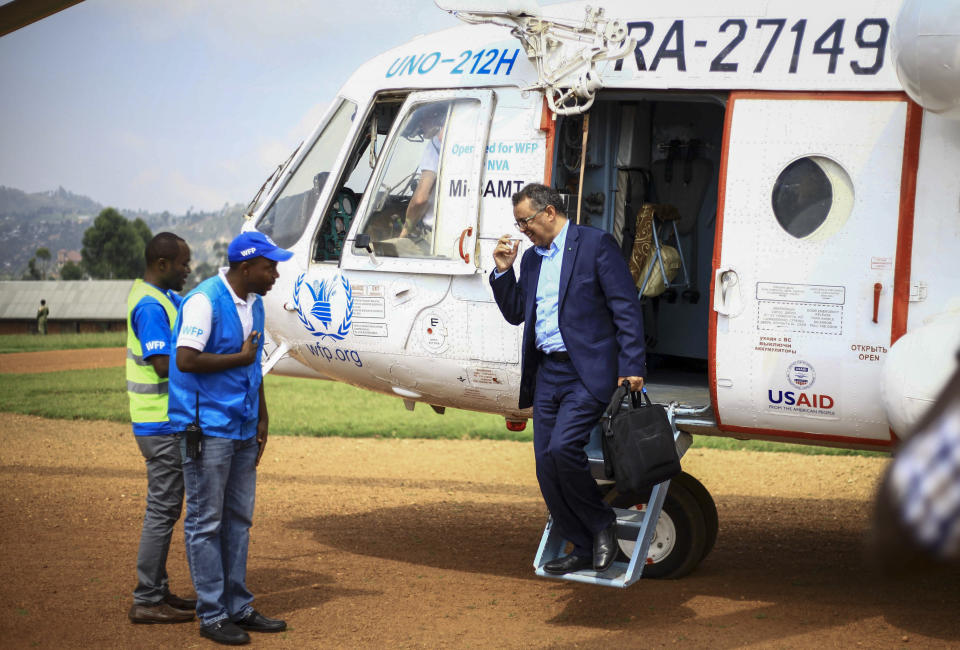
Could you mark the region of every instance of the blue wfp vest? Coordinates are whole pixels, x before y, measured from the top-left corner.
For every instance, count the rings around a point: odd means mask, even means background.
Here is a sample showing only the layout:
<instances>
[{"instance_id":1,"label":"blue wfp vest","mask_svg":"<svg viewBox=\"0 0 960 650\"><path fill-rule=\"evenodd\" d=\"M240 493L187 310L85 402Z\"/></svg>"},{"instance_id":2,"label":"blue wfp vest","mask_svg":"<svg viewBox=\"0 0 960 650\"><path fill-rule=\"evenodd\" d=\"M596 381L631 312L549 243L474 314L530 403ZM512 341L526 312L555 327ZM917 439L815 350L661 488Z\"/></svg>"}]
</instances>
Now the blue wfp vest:
<instances>
[{"instance_id":1,"label":"blue wfp vest","mask_svg":"<svg viewBox=\"0 0 960 650\"><path fill-rule=\"evenodd\" d=\"M215 373L192 373L180 371L173 358L169 369L169 419L174 431L183 431L189 423L194 422L196 401L199 394L199 423L205 435L223 438L246 440L256 434L259 409L259 388L262 380L261 361L263 343L264 311L261 298L257 297L253 307L253 330L261 332L255 363ZM230 292L218 275L201 283L185 297L183 304L195 293L204 293L212 305L211 331L204 352L219 354L239 353L244 341L242 325ZM182 308L181 304L173 331L178 337L182 324Z\"/></svg>"}]
</instances>

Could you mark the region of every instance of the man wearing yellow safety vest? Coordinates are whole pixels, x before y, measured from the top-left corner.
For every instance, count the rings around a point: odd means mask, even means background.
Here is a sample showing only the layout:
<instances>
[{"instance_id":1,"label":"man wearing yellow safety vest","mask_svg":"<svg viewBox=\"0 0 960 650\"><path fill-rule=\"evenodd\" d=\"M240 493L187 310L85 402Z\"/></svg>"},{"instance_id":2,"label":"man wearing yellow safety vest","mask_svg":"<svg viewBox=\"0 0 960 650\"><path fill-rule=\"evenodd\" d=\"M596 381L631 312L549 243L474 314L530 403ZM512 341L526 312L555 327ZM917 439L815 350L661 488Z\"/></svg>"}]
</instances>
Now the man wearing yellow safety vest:
<instances>
[{"instance_id":1,"label":"man wearing yellow safety vest","mask_svg":"<svg viewBox=\"0 0 960 650\"><path fill-rule=\"evenodd\" d=\"M138 584L134 592L134 601L127 617L134 623L175 623L193 620L196 601L176 597L169 590L166 562L174 525L181 515L184 491L179 435L168 421L168 373L172 342L172 329L182 297L174 293L182 290L190 269L190 250L184 239L164 231L152 238L145 249L146 267L144 278L135 280L127 300L127 347L126 376L133 432L147 466L147 504L142 529L137 561Z\"/></svg>"}]
</instances>

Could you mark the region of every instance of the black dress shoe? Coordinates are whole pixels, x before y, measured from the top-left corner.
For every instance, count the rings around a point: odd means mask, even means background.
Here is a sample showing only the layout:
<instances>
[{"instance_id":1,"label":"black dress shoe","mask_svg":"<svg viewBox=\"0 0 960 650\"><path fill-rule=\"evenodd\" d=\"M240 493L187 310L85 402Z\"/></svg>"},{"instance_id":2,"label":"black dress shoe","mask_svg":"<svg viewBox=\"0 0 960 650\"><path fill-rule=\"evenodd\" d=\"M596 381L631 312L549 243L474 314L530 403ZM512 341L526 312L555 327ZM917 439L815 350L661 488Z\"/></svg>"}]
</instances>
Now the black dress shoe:
<instances>
[{"instance_id":1,"label":"black dress shoe","mask_svg":"<svg viewBox=\"0 0 960 650\"><path fill-rule=\"evenodd\" d=\"M172 594L168 594L162 601L175 609L193 612L196 610L197 601L194 599L184 599Z\"/></svg>"},{"instance_id":2,"label":"black dress shoe","mask_svg":"<svg viewBox=\"0 0 960 650\"><path fill-rule=\"evenodd\" d=\"M285 621L278 619L272 619L264 616L255 610L243 619L236 621L236 625L243 630L258 632L279 632L286 629L286 625Z\"/></svg>"},{"instance_id":3,"label":"black dress shoe","mask_svg":"<svg viewBox=\"0 0 960 650\"><path fill-rule=\"evenodd\" d=\"M228 645L240 645L250 643L250 636L227 618L209 625L201 625L199 629L201 635L218 643Z\"/></svg>"},{"instance_id":4,"label":"black dress shoe","mask_svg":"<svg viewBox=\"0 0 960 650\"><path fill-rule=\"evenodd\" d=\"M560 575L592 567L592 562L590 556L583 556L570 554L543 564L544 571L548 573Z\"/></svg>"},{"instance_id":5,"label":"black dress shoe","mask_svg":"<svg viewBox=\"0 0 960 650\"><path fill-rule=\"evenodd\" d=\"M601 572L606 571L613 562L619 550L616 533L616 520L612 524L595 536L594 543L593 567L596 571Z\"/></svg>"},{"instance_id":6,"label":"black dress shoe","mask_svg":"<svg viewBox=\"0 0 960 650\"><path fill-rule=\"evenodd\" d=\"M128 617L132 623L143 624L176 623L181 623L193 620L194 616L193 611L186 611L174 608L164 602L153 605L133 604L128 613Z\"/></svg>"}]
</instances>

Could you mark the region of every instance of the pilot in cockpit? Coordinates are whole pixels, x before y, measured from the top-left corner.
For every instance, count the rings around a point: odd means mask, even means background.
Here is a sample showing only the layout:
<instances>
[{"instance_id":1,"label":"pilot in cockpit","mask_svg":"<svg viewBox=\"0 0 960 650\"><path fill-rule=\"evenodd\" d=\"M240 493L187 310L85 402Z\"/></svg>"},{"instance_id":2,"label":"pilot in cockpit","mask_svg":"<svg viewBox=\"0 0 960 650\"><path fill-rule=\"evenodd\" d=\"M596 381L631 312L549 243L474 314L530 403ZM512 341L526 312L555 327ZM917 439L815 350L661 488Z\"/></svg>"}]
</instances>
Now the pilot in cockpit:
<instances>
[{"instance_id":1,"label":"pilot in cockpit","mask_svg":"<svg viewBox=\"0 0 960 650\"><path fill-rule=\"evenodd\" d=\"M434 208L434 189L442 144L443 127L445 122L447 103L428 104L417 110L418 115L414 115L406 132L407 137L423 137L424 147L417 173L421 176L408 205L400 237L406 237L421 245L430 246L435 219Z\"/></svg>"}]
</instances>

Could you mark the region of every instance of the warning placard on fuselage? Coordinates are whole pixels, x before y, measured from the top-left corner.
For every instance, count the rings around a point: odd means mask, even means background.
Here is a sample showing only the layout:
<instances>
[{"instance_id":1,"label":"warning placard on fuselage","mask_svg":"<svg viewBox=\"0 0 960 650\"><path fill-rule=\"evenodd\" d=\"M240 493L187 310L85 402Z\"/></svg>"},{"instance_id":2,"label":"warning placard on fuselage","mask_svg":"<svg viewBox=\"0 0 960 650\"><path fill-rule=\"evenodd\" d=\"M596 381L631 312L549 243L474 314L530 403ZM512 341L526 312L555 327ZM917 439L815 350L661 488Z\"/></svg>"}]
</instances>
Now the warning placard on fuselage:
<instances>
[{"instance_id":1,"label":"warning placard on fuselage","mask_svg":"<svg viewBox=\"0 0 960 650\"><path fill-rule=\"evenodd\" d=\"M841 286L819 285L811 285L759 282L756 289L757 307L757 329L761 331L785 331L815 334L843 335L843 307L845 300L845 288Z\"/></svg>"}]
</instances>

